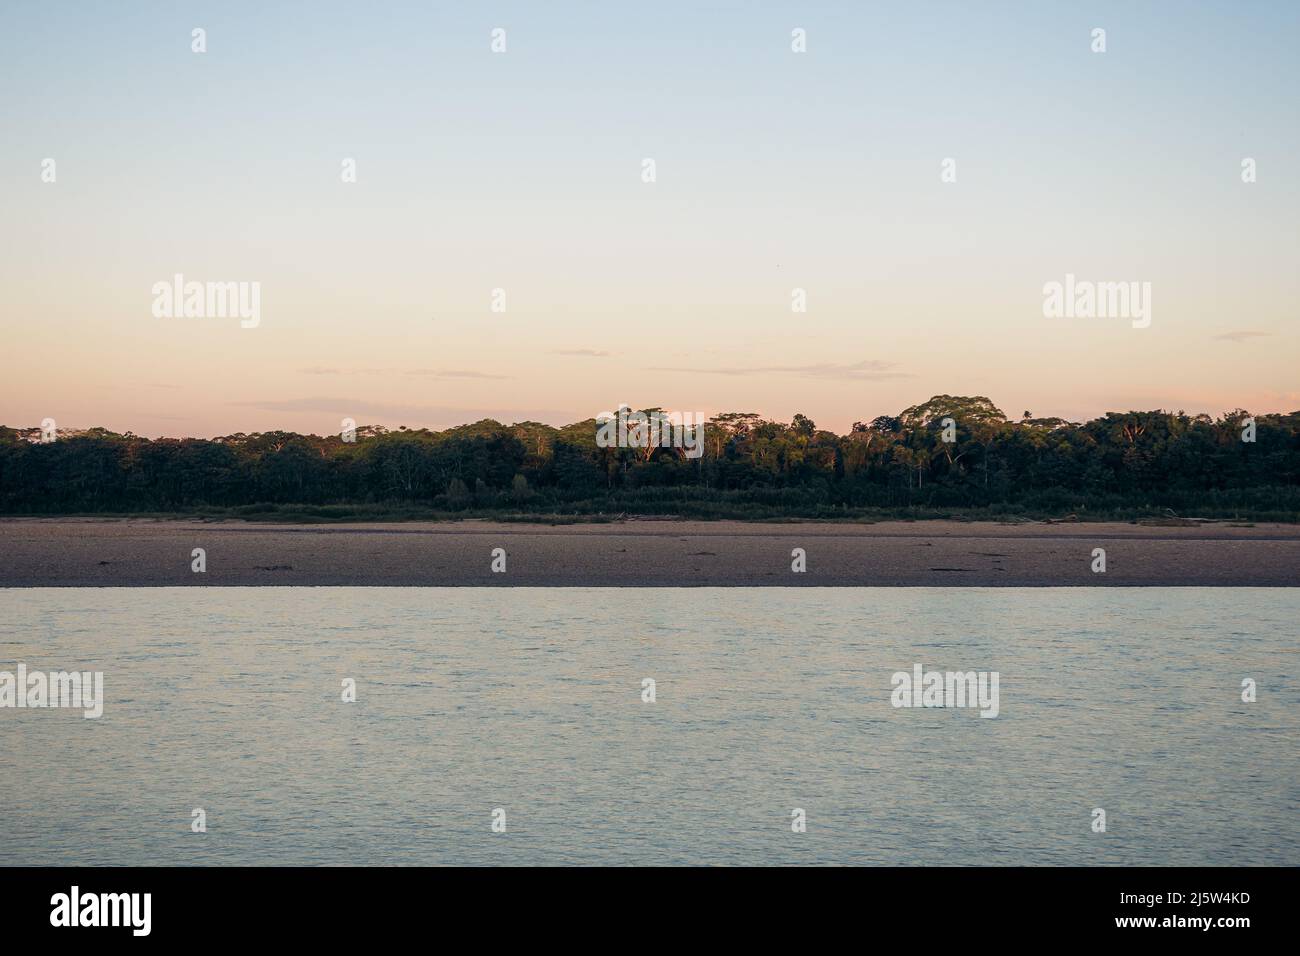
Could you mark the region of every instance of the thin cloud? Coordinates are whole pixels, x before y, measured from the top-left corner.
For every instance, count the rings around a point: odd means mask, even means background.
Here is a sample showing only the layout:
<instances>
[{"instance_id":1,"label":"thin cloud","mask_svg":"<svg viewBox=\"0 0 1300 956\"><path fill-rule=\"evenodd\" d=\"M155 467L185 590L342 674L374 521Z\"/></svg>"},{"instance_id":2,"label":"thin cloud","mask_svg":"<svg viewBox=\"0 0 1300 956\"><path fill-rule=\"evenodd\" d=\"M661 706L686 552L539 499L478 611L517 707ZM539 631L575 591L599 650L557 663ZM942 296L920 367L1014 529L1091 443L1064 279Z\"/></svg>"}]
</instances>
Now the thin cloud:
<instances>
[{"instance_id":1,"label":"thin cloud","mask_svg":"<svg viewBox=\"0 0 1300 956\"><path fill-rule=\"evenodd\" d=\"M324 367L310 367L297 370L300 374L325 376L332 375L400 375L443 378L505 380L508 376L490 374L472 370L419 368L413 369L383 368L370 368L344 369Z\"/></svg>"},{"instance_id":2,"label":"thin cloud","mask_svg":"<svg viewBox=\"0 0 1300 956\"><path fill-rule=\"evenodd\" d=\"M1217 340L1225 340L1239 343L1252 338L1265 337L1270 336L1272 332L1249 330L1236 330L1228 332L1213 337Z\"/></svg>"},{"instance_id":3,"label":"thin cloud","mask_svg":"<svg viewBox=\"0 0 1300 956\"><path fill-rule=\"evenodd\" d=\"M424 376L442 378L457 378L503 380L509 377L507 376L484 373L470 370L422 369L407 370L404 374L415 376Z\"/></svg>"},{"instance_id":4,"label":"thin cloud","mask_svg":"<svg viewBox=\"0 0 1300 956\"><path fill-rule=\"evenodd\" d=\"M728 367L714 368L685 368L663 367L651 369L656 371L737 376L746 376L760 374L783 374L809 378L866 381L873 381L916 377L912 374L898 370L898 363L873 360L865 360L855 363L847 364L827 363L793 366Z\"/></svg>"},{"instance_id":5,"label":"thin cloud","mask_svg":"<svg viewBox=\"0 0 1300 956\"><path fill-rule=\"evenodd\" d=\"M377 402L351 398L314 396L294 399L265 399L227 403L234 406L277 412L329 413L356 417L361 415L380 417L392 420L411 420L460 423L490 418L508 423L530 421L566 422L571 413L562 410L544 409L470 408Z\"/></svg>"}]
</instances>

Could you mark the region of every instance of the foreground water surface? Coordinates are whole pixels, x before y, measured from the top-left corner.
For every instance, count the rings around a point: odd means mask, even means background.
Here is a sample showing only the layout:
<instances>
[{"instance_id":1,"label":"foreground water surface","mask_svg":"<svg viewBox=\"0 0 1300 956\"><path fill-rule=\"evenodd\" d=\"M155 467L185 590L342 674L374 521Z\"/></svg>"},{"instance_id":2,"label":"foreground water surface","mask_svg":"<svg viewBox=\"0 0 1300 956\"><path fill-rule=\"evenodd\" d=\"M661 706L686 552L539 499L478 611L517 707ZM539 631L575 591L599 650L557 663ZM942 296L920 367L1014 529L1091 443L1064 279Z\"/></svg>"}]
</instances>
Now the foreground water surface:
<instances>
[{"instance_id":1,"label":"foreground water surface","mask_svg":"<svg viewBox=\"0 0 1300 956\"><path fill-rule=\"evenodd\" d=\"M0 670L103 670L105 710L98 720L60 709L0 709L0 864L92 864L1300 864L1300 685L1296 676L1300 591L1294 589L582 588L108 588L0 590ZM973 708L894 709L890 676L920 663L928 669L998 671L999 716L983 720ZM193 809L206 811L207 833L190 832ZM792 809L805 810L807 832L791 832ZM1093 808L1106 810L1106 833L1092 832ZM1257 682L1258 700L1241 701L1244 678ZM356 703L340 699L347 678L356 680ZM655 680L655 702L643 701L643 679ZM495 809L505 811L505 833L492 831Z\"/></svg>"}]
</instances>

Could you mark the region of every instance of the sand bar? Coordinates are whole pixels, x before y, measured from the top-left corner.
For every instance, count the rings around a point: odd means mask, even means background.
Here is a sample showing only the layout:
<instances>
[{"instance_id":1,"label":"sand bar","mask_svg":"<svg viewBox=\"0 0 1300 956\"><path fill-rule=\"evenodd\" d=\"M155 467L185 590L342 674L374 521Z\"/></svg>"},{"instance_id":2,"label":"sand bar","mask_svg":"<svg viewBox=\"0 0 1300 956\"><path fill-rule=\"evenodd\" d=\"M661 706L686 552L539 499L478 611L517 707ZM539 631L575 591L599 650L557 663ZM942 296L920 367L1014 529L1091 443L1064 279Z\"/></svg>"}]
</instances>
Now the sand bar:
<instances>
[{"instance_id":1,"label":"sand bar","mask_svg":"<svg viewBox=\"0 0 1300 956\"><path fill-rule=\"evenodd\" d=\"M481 521L341 524L272 524L197 520L0 518L0 587L102 586L1168 586L1295 586L1300 584L1300 526L1280 524L1238 525L1222 522L1175 526L1110 523L881 522L872 524L768 523L631 520L606 524L543 525ZM191 554L196 547L206 551L206 573L194 573ZM492 573L492 551L506 549L506 573ZM1094 547L1106 549L1106 573L1092 572ZM806 573L791 571L794 548L806 551Z\"/></svg>"}]
</instances>

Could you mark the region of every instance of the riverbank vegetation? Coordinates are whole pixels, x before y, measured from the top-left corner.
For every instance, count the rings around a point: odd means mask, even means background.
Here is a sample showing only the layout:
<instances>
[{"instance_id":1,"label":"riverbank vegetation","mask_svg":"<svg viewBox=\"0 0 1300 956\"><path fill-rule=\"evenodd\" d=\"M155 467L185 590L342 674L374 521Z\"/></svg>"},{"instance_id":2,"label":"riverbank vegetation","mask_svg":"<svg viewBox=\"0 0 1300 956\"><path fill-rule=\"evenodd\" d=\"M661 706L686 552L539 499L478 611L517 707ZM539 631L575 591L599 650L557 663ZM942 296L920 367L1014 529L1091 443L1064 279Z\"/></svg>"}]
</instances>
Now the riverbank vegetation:
<instances>
[{"instance_id":1,"label":"riverbank vegetation","mask_svg":"<svg viewBox=\"0 0 1300 956\"><path fill-rule=\"evenodd\" d=\"M1025 415L1010 420L986 398L945 396L858 424L846 435L835 435L799 414L787 425L744 412L718 415L704 425L702 454L692 459L683 448L604 448L597 445L594 419L559 428L532 422L509 425L487 420L441 431L360 427L354 441L280 431L199 439L150 439L93 428L41 443L39 429L0 428L0 514L187 514L260 520L347 521L453 517L603 521L629 515L768 520L966 517L987 519L1069 517L1085 520L1211 518L1269 521L1300 521L1300 413L1254 416L1240 409L1217 418L1162 411L1112 413L1082 424Z\"/></svg>"}]
</instances>

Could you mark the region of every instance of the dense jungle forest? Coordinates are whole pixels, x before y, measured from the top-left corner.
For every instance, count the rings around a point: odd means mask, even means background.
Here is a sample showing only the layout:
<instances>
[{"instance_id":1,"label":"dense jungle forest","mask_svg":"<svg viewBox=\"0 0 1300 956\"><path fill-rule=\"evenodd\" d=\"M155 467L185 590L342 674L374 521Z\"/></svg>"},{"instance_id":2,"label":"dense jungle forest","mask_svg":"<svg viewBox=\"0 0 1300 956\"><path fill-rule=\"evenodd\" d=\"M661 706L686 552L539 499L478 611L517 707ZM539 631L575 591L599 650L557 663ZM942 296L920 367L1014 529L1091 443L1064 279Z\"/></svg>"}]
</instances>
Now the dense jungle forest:
<instances>
[{"instance_id":1,"label":"dense jungle forest","mask_svg":"<svg viewBox=\"0 0 1300 956\"><path fill-rule=\"evenodd\" d=\"M824 431L802 414L787 424L740 412L716 415L703 426L703 454L691 458L680 447L599 448L595 419L558 428L534 422L507 425L488 420L440 431L359 427L353 440L277 431L202 439L146 438L94 428L43 442L38 428L0 427L0 512L11 515L116 514L179 514L298 520L476 516L598 520L630 515L675 515L699 518L805 518L936 517L1219 518L1288 521L1300 519L1300 413L1252 416L1240 409L1215 418L1162 411L1111 413L1083 424L1031 416L1010 420L986 398L942 395L902 411L854 424L848 435Z\"/></svg>"}]
</instances>

